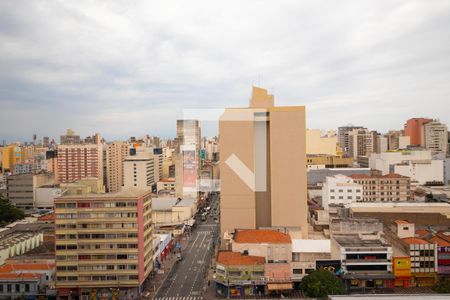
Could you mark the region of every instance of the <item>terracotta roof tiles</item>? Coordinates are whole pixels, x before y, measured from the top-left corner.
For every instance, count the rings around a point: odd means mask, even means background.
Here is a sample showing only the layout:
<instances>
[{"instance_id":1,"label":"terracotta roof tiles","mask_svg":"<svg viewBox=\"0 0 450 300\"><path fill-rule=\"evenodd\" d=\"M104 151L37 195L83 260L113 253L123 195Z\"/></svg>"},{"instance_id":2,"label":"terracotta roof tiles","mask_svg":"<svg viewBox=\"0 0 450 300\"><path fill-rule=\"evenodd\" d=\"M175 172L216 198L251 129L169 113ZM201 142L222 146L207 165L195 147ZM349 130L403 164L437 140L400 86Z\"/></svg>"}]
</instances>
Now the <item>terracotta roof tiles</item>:
<instances>
[{"instance_id":1,"label":"terracotta roof tiles","mask_svg":"<svg viewBox=\"0 0 450 300\"><path fill-rule=\"evenodd\" d=\"M260 243L283 244L291 244L292 242L291 237L287 234L274 230L266 230L256 229L254 230L240 230L235 234L234 241L237 243L254 243L256 244Z\"/></svg>"},{"instance_id":2,"label":"terracotta roof tiles","mask_svg":"<svg viewBox=\"0 0 450 300\"><path fill-rule=\"evenodd\" d=\"M264 257L256 256L244 255L238 252L235 252L225 251L223 252L219 252L217 258L217 263L229 266L237 266L260 265L264 265L265 263L265 259Z\"/></svg>"},{"instance_id":3,"label":"terracotta roof tiles","mask_svg":"<svg viewBox=\"0 0 450 300\"><path fill-rule=\"evenodd\" d=\"M419 238L403 238L402 240L408 244L429 244L429 242L423 239Z\"/></svg>"}]
</instances>

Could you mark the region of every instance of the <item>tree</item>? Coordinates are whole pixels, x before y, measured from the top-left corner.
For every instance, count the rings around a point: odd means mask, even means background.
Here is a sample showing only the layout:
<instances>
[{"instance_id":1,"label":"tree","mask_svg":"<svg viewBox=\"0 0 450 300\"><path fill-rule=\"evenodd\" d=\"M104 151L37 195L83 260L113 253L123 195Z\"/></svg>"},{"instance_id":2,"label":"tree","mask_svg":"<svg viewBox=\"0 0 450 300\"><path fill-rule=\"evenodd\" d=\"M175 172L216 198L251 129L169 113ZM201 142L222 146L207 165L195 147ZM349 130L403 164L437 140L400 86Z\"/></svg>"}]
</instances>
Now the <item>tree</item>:
<instances>
[{"instance_id":1,"label":"tree","mask_svg":"<svg viewBox=\"0 0 450 300\"><path fill-rule=\"evenodd\" d=\"M437 283L433 286L433 290L437 292L438 293L450 293L450 279L448 278L440 278Z\"/></svg>"},{"instance_id":2,"label":"tree","mask_svg":"<svg viewBox=\"0 0 450 300\"><path fill-rule=\"evenodd\" d=\"M303 278L300 284L300 289L304 292L306 296L314 298L325 298L329 295L336 295L343 294L345 291L344 286L340 279L338 278L332 273L326 270L318 270L312 272L308 275Z\"/></svg>"},{"instance_id":3,"label":"tree","mask_svg":"<svg viewBox=\"0 0 450 300\"><path fill-rule=\"evenodd\" d=\"M3 199L0 194L0 227L6 226L7 225L17 220L23 219L25 216L24 212L21 210L12 205L11 204L8 200L4 199Z\"/></svg>"},{"instance_id":4,"label":"tree","mask_svg":"<svg viewBox=\"0 0 450 300\"><path fill-rule=\"evenodd\" d=\"M430 193L426 195L426 202L435 202L434 196L432 192L430 192Z\"/></svg>"}]
</instances>

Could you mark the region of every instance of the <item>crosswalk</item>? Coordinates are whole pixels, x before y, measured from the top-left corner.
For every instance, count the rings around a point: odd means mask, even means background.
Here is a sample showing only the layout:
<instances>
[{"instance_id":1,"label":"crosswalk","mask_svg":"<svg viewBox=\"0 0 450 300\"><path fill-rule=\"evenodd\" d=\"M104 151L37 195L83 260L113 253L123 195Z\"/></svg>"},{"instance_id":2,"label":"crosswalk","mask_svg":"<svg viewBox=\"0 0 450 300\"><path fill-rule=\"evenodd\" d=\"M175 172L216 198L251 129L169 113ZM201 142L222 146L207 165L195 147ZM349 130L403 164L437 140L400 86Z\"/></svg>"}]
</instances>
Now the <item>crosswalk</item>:
<instances>
[{"instance_id":1,"label":"crosswalk","mask_svg":"<svg viewBox=\"0 0 450 300\"><path fill-rule=\"evenodd\" d=\"M201 296L178 296L176 297L159 297L153 299L155 300L201 300L205 299Z\"/></svg>"}]
</instances>

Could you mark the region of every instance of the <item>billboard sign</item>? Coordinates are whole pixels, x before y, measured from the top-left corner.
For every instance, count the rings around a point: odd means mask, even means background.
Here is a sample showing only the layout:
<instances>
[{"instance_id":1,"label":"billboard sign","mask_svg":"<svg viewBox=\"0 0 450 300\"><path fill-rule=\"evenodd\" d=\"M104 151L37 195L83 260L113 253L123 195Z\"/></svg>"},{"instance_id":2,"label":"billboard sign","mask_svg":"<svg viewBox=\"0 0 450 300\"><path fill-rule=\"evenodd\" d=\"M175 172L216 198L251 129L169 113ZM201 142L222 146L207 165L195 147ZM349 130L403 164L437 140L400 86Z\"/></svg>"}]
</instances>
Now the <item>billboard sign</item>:
<instances>
[{"instance_id":1,"label":"billboard sign","mask_svg":"<svg viewBox=\"0 0 450 300\"><path fill-rule=\"evenodd\" d=\"M411 275L411 262L410 257L397 257L393 259L393 263L394 275L396 277L410 277Z\"/></svg>"},{"instance_id":2,"label":"billboard sign","mask_svg":"<svg viewBox=\"0 0 450 300\"><path fill-rule=\"evenodd\" d=\"M341 268L341 261L339 260L317 260L316 263L316 270L326 270L336 275L340 275L342 271Z\"/></svg>"}]
</instances>

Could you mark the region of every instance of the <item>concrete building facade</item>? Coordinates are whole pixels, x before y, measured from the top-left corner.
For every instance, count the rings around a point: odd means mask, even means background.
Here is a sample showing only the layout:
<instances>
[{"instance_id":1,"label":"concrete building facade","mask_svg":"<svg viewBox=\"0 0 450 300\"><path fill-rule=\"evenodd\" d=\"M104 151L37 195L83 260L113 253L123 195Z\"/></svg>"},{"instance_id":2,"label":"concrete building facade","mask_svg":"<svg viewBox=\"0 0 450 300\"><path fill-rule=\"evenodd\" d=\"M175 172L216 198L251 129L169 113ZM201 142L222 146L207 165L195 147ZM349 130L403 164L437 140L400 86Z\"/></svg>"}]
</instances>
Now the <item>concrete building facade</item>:
<instances>
[{"instance_id":1,"label":"concrete building facade","mask_svg":"<svg viewBox=\"0 0 450 300\"><path fill-rule=\"evenodd\" d=\"M411 195L410 178L398 174L392 173L387 175L375 176L369 176L361 174L355 174L350 176L354 182L362 186L363 188L363 201L366 202L386 201L390 202L407 201L411 199Z\"/></svg>"},{"instance_id":2,"label":"concrete building facade","mask_svg":"<svg viewBox=\"0 0 450 300\"><path fill-rule=\"evenodd\" d=\"M125 142L120 141L118 142L114 142L107 145L106 158L106 170L107 188L108 192L118 192L122 187L124 183L124 162L126 158L129 154L129 145Z\"/></svg>"},{"instance_id":3,"label":"concrete building facade","mask_svg":"<svg viewBox=\"0 0 450 300\"><path fill-rule=\"evenodd\" d=\"M56 268L56 284L59 299L88 299L91 294L108 293L108 299L138 298L142 290L142 285L153 269L153 256L152 237L153 231L151 215L152 211L151 192L137 189L125 189L119 193L103 194L92 194L81 196L65 196L57 198L55 202Z\"/></svg>"},{"instance_id":4,"label":"concrete building facade","mask_svg":"<svg viewBox=\"0 0 450 300\"><path fill-rule=\"evenodd\" d=\"M447 125L443 124L437 120L433 120L428 122L423 125L422 134L422 146L429 150L434 154L440 154L447 155L448 139L448 130Z\"/></svg>"},{"instance_id":5,"label":"concrete building facade","mask_svg":"<svg viewBox=\"0 0 450 300\"><path fill-rule=\"evenodd\" d=\"M322 154L335 156L337 153L337 136L322 136L321 131L316 129L307 129L306 134L306 154Z\"/></svg>"},{"instance_id":6,"label":"concrete building facade","mask_svg":"<svg viewBox=\"0 0 450 300\"><path fill-rule=\"evenodd\" d=\"M124 162L124 188L136 187L142 189L147 190L151 190L153 185L155 184L155 171L154 156L147 152L137 152L136 155L131 155L126 158Z\"/></svg>"},{"instance_id":7,"label":"concrete building facade","mask_svg":"<svg viewBox=\"0 0 450 300\"><path fill-rule=\"evenodd\" d=\"M72 182L89 177L97 178L103 180L103 152L101 144L73 144L69 145L58 145L57 150L57 174L58 182L63 183Z\"/></svg>"},{"instance_id":8,"label":"concrete building facade","mask_svg":"<svg viewBox=\"0 0 450 300\"><path fill-rule=\"evenodd\" d=\"M273 96L268 94L265 89L254 87L249 108L226 109L219 122L220 149L221 195L221 233L230 232L237 228L244 229L254 229L264 227L278 227L288 229L295 237L306 238L308 233L307 214L306 168L305 107L301 106L287 107L275 107Z\"/></svg>"},{"instance_id":9,"label":"concrete building facade","mask_svg":"<svg viewBox=\"0 0 450 300\"><path fill-rule=\"evenodd\" d=\"M326 181L322 188L322 206L327 210L329 209L329 205L340 205L344 205L349 204L354 202L358 202L363 200L363 186L355 182L352 178L342 175L336 175L332 177L327 177Z\"/></svg>"},{"instance_id":10,"label":"concrete building facade","mask_svg":"<svg viewBox=\"0 0 450 300\"><path fill-rule=\"evenodd\" d=\"M423 125L431 121L432 121L432 119L422 118L414 118L407 120L404 126L404 135L410 137L410 145L415 146L420 146L423 144L422 137L422 129Z\"/></svg>"}]
</instances>

